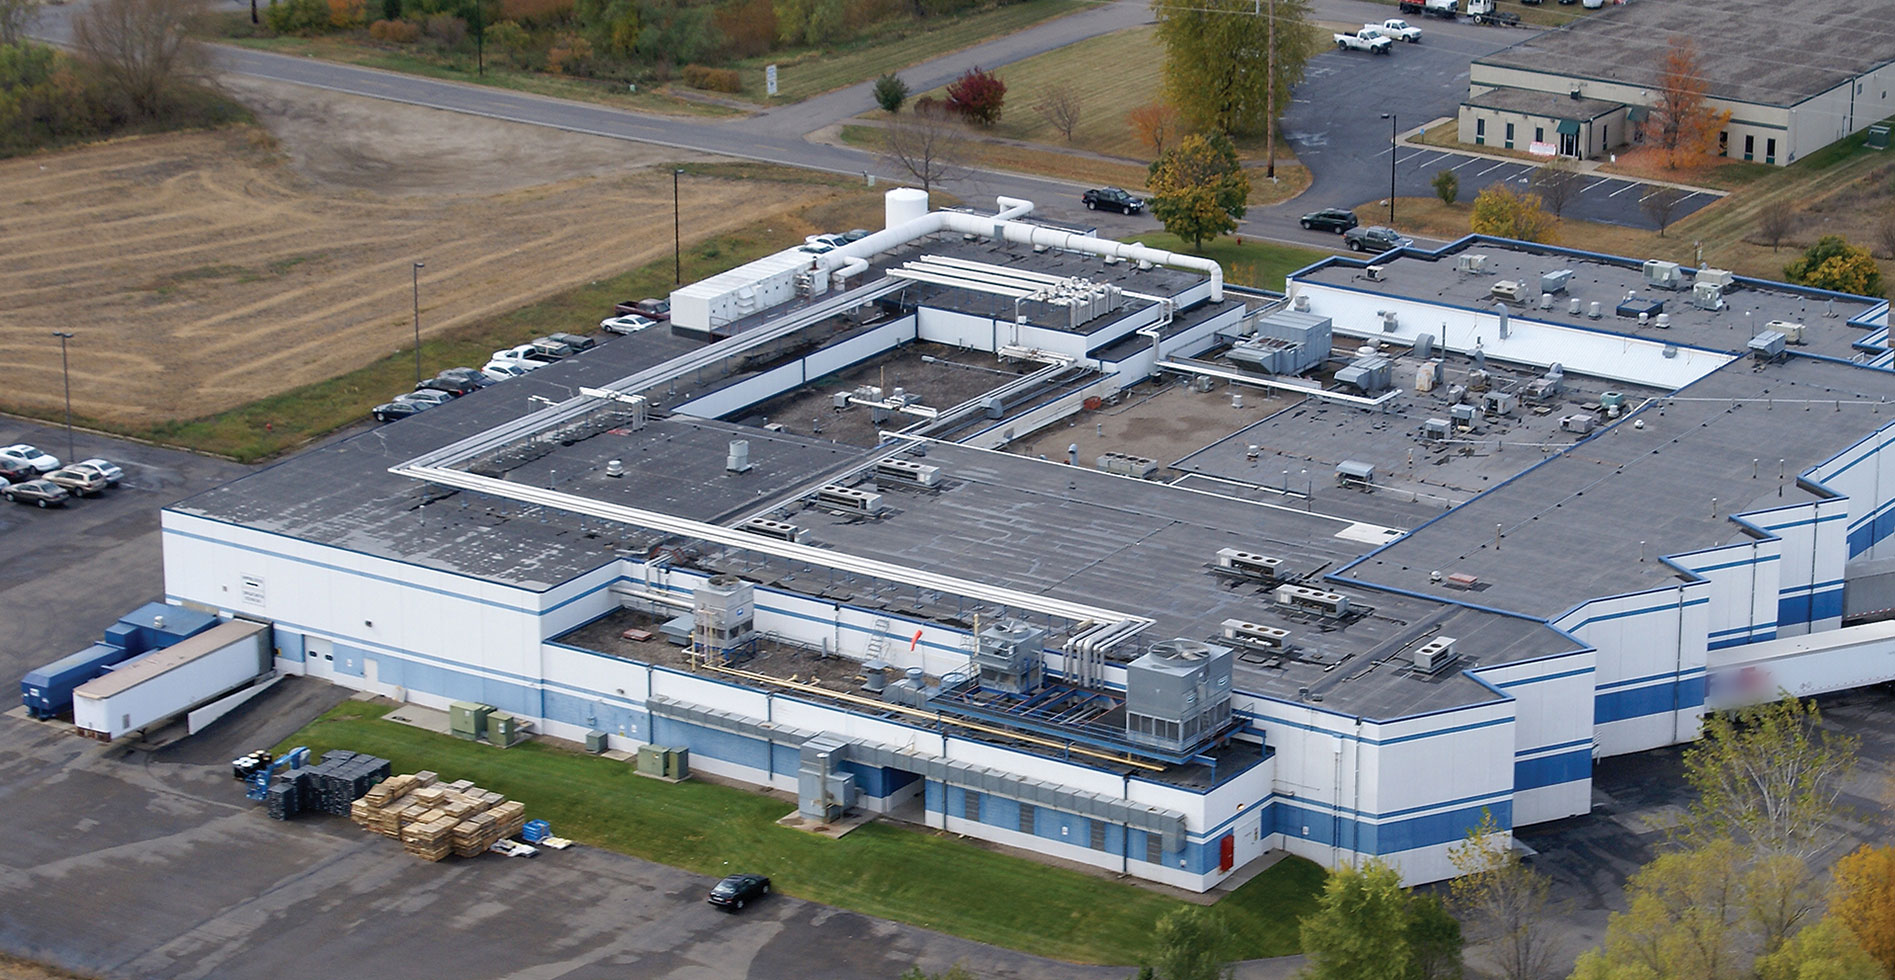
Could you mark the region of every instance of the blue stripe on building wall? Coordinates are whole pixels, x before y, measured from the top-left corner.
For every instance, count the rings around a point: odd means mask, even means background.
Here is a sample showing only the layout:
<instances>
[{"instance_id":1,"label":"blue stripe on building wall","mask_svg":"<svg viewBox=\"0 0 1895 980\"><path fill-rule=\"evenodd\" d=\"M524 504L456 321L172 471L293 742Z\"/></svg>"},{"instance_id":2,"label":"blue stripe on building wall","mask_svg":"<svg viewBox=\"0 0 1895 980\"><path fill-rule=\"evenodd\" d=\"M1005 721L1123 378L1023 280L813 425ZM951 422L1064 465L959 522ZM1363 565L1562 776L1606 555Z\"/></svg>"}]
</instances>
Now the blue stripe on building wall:
<instances>
[{"instance_id":1,"label":"blue stripe on building wall","mask_svg":"<svg viewBox=\"0 0 1895 980\"><path fill-rule=\"evenodd\" d=\"M1570 626L1558 627L1570 632L1575 632L1590 624L1624 618L1656 613L1667 613L1689 607L1709 603L1709 598L1689 599L1681 603L1674 602L1588 617Z\"/></svg>"},{"instance_id":2,"label":"blue stripe on building wall","mask_svg":"<svg viewBox=\"0 0 1895 980\"><path fill-rule=\"evenodd\" d=\"M1701 673L1675 682L1631 689L1599 692L1595 698L1595 725L1693 708L1704 704L1705 678Z\"/></svg>"},{"instance_id":3,"label":"blue stripe on building wall","mask_svg":"<svg viewBox=\"0 0 1895 980\"><path fill-rule=\"evenodd\" d=\"M1840 617L1843 611L1843 590L1839 588L1796 596L1787 596L1779 598L1777 618L1779 626L1796 625Z\"/></svg>"},{"instance_id":4,"label":"blue stripe on building wall","mask_svg":"<svg viewBox=\"0 0 1895 980\"><path fill-rule=\"evenodd\" d=\"M1515 792L1586 779L1591 775L1591 749L1588 747L1535 759L1515 761Z\"/></svg>"},{"instance_id":5,"label":"blue stripe on building wall","mask_svg":"<svg viewBox=\"0 0 1895 980\"><path fill-rule=\"evenodd\" d=\"M1264 824L1289 838L1371 854L1382 855L1463 840L1469 827L1479 823L1483 811L1490 812L1501 829L1511 828L1511 800L1503 797L1488 802L1433 814L1377 824L1354 819L1280 800L1271 805Z\"/></svg>"}]
</instances>

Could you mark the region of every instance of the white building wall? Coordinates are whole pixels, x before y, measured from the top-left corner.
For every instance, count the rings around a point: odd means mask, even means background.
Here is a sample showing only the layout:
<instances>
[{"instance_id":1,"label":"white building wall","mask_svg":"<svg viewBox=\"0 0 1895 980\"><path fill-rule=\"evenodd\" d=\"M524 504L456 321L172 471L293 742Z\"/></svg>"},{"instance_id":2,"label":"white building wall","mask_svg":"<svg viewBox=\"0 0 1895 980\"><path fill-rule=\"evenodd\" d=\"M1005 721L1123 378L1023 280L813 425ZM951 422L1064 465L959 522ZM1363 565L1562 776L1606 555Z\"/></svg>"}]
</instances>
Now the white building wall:
<instances>
[{"instance_id":1,"label":"white building wall","mask_svg":"<svg viewBox=\"0 0 1895 980\"><path fill-rule=\"evenodd\" d=\"M1707 608L1707 647L1714 648L1752 642L1776 636L1780 585L1780 540L1750 538L1728 546L1669 556L1673 563L1706 579L1710 583Z\"/></svg>"},{"instance_id":2,"label":"white building wall","mask_svg":"<svg viewBox=\"0 0 1895 980\"><path fill-rule=\"evenodd\" d=\"M1585 648L1572 653L1474 670L1473 674L1515 699L1513 770L1513 826L1523 826L1590 812L1594 736L1595 651Z\"/></svg>"}]
</instances>

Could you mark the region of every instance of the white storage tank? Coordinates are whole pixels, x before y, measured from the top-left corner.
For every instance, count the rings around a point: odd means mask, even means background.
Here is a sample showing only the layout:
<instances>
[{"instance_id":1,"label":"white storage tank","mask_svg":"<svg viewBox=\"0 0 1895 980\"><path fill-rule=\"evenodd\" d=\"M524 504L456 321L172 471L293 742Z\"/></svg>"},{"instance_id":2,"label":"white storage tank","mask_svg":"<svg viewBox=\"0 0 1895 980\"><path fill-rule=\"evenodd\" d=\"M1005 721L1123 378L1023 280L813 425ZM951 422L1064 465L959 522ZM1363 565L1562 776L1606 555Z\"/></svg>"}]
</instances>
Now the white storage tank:
<instances>
[{"instance_id":1,"label":"white storage tank","mask_svg":"<svg viewBox=\"0 0 1895 980\"><path fill-rule=\"evenodd\" d=\"M175 716L244 685L270 670L272 646L270 625L242 620L232 620L133 662L81 686L74 691L74 724L83 734L107 741Z\"/></svg>"},{"instance_id":2,"label":"white storage tank","mask_svg":"<svg viewBox=\"0 0 1895 980\"><path fill-rule=\"evenodd\" d=\"M929 196L927 192L914 188L896 188L885 193L885 228L892 228L924 216L929 212Z\"/></svg>"}]
</instances>

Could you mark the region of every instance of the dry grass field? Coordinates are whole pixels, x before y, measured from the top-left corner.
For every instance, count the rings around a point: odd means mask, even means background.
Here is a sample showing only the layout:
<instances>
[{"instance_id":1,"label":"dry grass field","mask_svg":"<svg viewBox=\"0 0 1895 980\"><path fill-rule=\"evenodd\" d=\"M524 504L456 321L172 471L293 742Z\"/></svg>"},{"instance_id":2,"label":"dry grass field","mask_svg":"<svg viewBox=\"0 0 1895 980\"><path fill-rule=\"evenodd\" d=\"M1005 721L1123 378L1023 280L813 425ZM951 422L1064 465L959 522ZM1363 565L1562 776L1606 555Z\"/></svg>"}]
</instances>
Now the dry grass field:
<instances>
[{"instance_id":1,"label":"dry grass field","mask_svg":"<svg viewBox=\"0 0 1895 980\"><path fill-rule=\"evenodd\" d=\"M72 400L76 413L116 428L137 429L170 419L196 418L348 371L412 346L411 263L421 260L420 317L424 338L653 261L671 252L671 174L651 165L676 160L676 151L286 88L240 93L263 106L270 134L251 128L136 138L0 162L0 297L0 340L12 369L0 406L50 418L62 411L59 348L52 331L71 331ZM837 192L806 183L690 176L683 182L682 219L688 244Z\"/></svg>"}]
</instances>

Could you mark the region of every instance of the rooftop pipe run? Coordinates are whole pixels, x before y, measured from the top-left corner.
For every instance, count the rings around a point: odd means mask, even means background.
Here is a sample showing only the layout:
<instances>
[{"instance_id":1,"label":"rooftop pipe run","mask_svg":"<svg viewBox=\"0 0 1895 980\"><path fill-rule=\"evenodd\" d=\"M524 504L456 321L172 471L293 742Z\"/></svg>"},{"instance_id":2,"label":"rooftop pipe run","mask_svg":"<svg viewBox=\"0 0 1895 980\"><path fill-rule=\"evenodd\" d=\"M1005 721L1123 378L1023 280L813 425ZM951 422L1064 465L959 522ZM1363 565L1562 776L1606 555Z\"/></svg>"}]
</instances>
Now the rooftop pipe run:
<instances>
[{"instance_id":1,"label":"rooftop pipe run","mask_svg":"<svg viewBox=\"0 0 1895 980\"><path fill-rule=\"evenodd\" d=\"M817 256L816 266L840 279L864 271L868 257L898 248L924 237L944 231L972 234L999 240L1152 263L1207 274L1211 281L1211 301L1220 303L1224 297L1224 277L1222 267L1214 260L1150 248L1141 244L1127 244L1014 220L1030 214L1035 206L1029 201L1001 196L995 199L1000 211L991 216L945 211L932 211ZM904 188L889 192L890 196L900 194Z\"/></svg>"}]
</instances>

